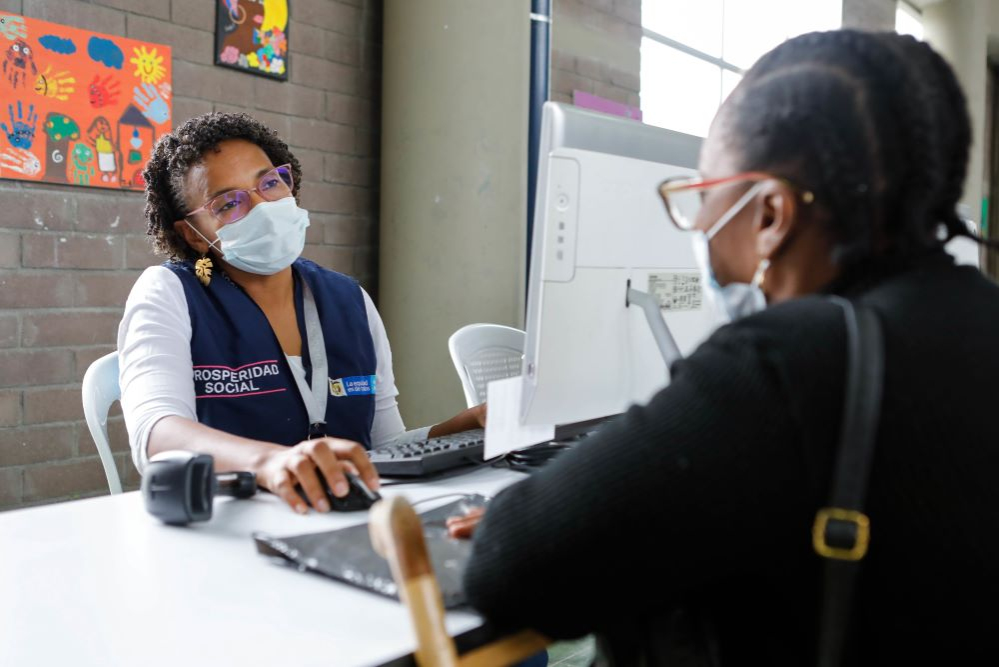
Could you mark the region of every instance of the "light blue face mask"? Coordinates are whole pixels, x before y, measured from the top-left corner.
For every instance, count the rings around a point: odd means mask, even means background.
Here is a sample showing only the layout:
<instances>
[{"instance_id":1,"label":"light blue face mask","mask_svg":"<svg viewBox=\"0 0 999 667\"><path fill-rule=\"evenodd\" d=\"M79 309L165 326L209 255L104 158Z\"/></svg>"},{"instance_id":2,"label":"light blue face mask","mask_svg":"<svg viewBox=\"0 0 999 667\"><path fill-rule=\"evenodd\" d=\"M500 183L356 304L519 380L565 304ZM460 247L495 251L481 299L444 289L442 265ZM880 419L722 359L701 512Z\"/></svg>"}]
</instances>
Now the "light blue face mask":
<instances>
[{"instance_id":1,"label":"light blue face mask","mask_svg":"<svg viewBox=\"0 0 999 667\"><path fill-rule=\"evenodd\" d=\"M710 259L710 240L747 205L760 190L764 184L757 183L731 207L726 211L708 231L694 230L691 240L694 256L700 270L705 299L722 324L730 322L765 309L767 305L766 298L760 286L770 263L768 259L762 259L750 284L733 282L723 286L717 281Z\"/></svg>"},{"instance_id":2,"label":"light blue face mask","mask_svg":"<svg viewBox=\"0 0 999 667\"><path fill-rule=\"evenodd\" d=\"M217 241L210 241L202 235L210 245L220 251L224 260L235 268L258 275L272 275L290 266L301 254L305 246L306 230L310 224L308 211L297 206L295 197L286 197L276 201L259 203L243 218L237 222L224 226L217 231ZM220 242L220 247L214 245Z\"/></svg>"}]
</instances>

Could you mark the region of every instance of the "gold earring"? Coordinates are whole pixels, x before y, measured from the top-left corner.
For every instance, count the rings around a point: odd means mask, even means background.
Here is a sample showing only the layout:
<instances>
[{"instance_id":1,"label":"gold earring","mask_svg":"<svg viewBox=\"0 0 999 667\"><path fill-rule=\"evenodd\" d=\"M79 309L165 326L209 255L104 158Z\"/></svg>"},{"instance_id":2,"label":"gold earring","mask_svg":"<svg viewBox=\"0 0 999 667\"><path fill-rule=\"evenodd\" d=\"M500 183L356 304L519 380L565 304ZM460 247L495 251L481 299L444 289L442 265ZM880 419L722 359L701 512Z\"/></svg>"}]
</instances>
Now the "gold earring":
<instances>
[{"instance_id":1,"label":"gold earring","mask_svg":"<svg viewBox=\"0 0 999 667\"><path fill-rule=\"evenodd\" d=\"M206 254L195 262L195 274L198 280L207 288L211 281L213 265L211 258Z\"/></svg>"}]
</instances>

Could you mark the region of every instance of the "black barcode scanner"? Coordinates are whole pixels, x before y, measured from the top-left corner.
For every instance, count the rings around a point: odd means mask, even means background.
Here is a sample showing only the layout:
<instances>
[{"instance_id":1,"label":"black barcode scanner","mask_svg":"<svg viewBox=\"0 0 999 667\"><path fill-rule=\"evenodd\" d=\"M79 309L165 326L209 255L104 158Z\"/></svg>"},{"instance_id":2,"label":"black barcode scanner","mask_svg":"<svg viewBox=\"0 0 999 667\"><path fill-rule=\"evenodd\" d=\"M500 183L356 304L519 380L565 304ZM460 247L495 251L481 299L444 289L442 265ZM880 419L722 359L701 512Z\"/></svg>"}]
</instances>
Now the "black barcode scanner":
<instances>
[{"instance_id":1,"label":"black barcode scanner","mask_svg":"<svg viewBox=\"0 0 999 667\"><path fill-rule=\"evenodd\" d=\"M222 496L248 499L256 493L257 488L254 473L240 472L214 474L213 456L183 451L168 451L156 455L150 459L142 479L141 488L147 511L165 523L172 525L185 525L192 522L207 521L212 515L214 496Z\"/></svg>"}]
</instances>

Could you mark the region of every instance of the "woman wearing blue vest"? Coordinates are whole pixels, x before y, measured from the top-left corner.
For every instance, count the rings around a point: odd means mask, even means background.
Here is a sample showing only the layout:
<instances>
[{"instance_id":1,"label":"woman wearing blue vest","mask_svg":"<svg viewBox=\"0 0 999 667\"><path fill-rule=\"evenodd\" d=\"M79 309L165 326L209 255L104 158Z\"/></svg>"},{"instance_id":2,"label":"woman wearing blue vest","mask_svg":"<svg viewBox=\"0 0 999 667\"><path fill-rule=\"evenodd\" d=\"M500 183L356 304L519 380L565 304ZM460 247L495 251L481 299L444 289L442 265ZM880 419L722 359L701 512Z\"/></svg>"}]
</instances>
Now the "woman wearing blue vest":
<instances>
[{"instance_id":1,"label":"woman wearing blue vest","mask_svg":"<svg viewBox=\"0 0 999 667\"><path fill-rule=\"evenodd\" d=\"M213 455L217 469L254 471L259 485L277 494L299 513L308 509L294 488L300 484L314 509L330 510L316 471L322 473L336 497L347 495L346 469L356 471L373 489L378 487L377 475L364 452L373 446L446 434L481 426L485 407L473 408L431 428L406 431L397 406L390 351L384 327L370 298L353 279L301 258L310 215L296 201L302 174L299 162L275 133L245 114L213 113L194 118L158 142L145 171L147 229L158 252L170 258L164 265L147 269L138 279L128 299L118 336L122 406L135 463L141 472L151 455L180 448Z\"/></svg>"}]
</instances>

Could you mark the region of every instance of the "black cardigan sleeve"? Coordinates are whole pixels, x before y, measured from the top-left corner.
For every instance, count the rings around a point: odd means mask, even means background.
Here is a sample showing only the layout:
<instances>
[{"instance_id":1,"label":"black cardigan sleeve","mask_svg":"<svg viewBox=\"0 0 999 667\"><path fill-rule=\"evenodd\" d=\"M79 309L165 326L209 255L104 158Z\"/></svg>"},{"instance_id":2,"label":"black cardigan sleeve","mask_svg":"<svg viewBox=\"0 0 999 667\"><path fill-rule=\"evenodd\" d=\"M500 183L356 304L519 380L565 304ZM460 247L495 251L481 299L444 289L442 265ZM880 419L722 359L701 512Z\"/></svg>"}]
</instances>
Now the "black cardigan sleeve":
<instances>
[{"instance_id":1,"label":"black cardigan sleeve","mask_svg":"<svg viewBox=\"0 0 999 667\"><path fill-rule=\"evenodd\" d=\"M470 602L496 624L534 628L552 637L576 636L612 625L620 617L658 609L697 587L773 565L773 553L801 552L808 544L813 513L796 421L788 407L787 377L768 360L767 344L728 330L722 330L690 357L674 366L673 382L644 407L635 407L528 479L505 490L494 499L476 533L464 584Z\"/></svg>"}]
</instances>

